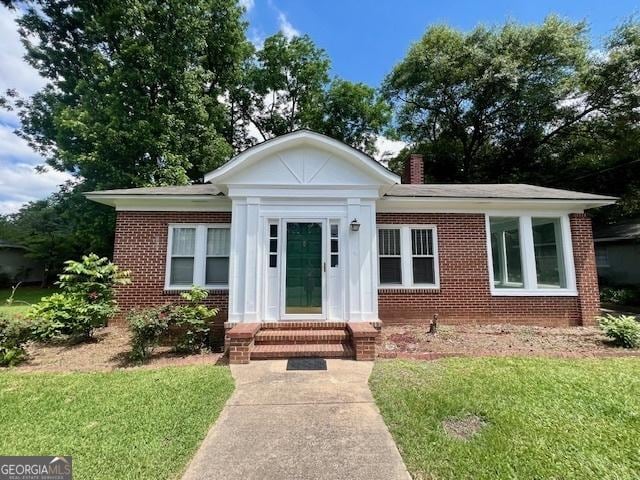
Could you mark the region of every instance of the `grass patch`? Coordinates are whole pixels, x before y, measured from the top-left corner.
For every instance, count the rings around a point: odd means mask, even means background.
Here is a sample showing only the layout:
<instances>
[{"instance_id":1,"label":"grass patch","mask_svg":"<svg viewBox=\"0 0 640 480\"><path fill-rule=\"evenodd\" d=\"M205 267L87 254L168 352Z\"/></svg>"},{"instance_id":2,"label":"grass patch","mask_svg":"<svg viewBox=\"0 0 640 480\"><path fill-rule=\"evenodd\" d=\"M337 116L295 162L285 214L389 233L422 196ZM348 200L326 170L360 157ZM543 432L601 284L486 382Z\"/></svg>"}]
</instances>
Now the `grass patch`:
<instances>
[{"instance_id":1,"label":"grass patch","mask_svg":"<svg viewBox=\"0 0 640 480\"><path fill-rule=\"evenodd\" d=\"M11 294L11 289L0 289L0 314L5 314L11 316L20 315L24 315L31 304L37 303L43 297L51 294L59 290L56 288L44 288L28 286L24 287L22 286L18 288L14 297L14 303L10 306L6 303Z\"/></svg>"},{"instance_id":2,"label":"grass patch","mask_svg":"<svg viewBox=\"0 0 640 480\"><path fill-rule=\"evenodd\" d=\"M0 449L3 455L73 455L74 479L159 479L178 478L217 417L233 390L233 381L228 368L209 366L156 369L135 369L108 373L30 374L7 372L0 374Z\"/></svg>"},{"instance_id":3,"label":"grass patch","mask_svg":"<svg viewBox=\"0 0 640 480\"><path fill-rule=\"evenodd\" d=\"M392 361L377 362L370 380L371 389L384 418L397 443L409 470L415 478L432 479L558 478L569 479L597 478L602 479L636 478L640 469L639 445L640 419L640 359L565 360L510 358L468 358L426 362ZM456 439L446 433L443 421L476 415L486 423L478 434L466 440Z\"/></svg>"}]
</instances>

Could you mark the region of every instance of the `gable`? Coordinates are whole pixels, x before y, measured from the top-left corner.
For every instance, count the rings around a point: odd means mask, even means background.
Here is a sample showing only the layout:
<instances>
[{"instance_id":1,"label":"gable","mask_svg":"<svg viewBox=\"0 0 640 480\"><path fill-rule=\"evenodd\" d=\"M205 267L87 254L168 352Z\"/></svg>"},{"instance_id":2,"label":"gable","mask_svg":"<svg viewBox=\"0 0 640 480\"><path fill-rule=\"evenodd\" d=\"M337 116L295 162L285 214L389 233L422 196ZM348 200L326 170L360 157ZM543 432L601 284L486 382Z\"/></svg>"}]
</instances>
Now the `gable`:
<instances>
[{"instance_id":1,"label":"gable","mask_svg":"<svg viewBox=\"0 0 640 480\"><path fill-rule=\"evenodd\" d=\"M204 176L206 181L223 188L229 185L326 186L375 186L392 185L399 182L399 177L365 154L333 139L308 131L298 131L268 141L251 148L237 156L224 166Z\"/></svg>"}]
</instances>

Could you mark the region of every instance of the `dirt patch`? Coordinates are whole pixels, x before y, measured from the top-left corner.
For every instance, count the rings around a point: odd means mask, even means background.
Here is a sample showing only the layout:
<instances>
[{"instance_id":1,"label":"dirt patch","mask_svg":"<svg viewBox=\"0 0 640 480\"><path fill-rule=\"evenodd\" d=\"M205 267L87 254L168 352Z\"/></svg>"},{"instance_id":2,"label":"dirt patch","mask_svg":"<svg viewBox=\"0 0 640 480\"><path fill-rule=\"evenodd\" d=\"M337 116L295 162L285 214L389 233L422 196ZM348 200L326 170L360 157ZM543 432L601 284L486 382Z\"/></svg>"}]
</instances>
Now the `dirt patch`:
<instances>
[{"instance_id":1,"label":"dirt patch","mask_svg":"<svg viewBox=\"0 0 640 480\"><path fill-rule=\"evenodd\" d=\"M467 441L480 432L487 424L485 420L478 416L474 415L467 415L461 418L450 418L446 419L441 423L447 435L455 439Z\"/></svg>"},{"instance_id":2,"label":"dirt patch","mask_svg":"<svg viewBox=\"0 0 640 480\"><path fill-rule=\"evenodd\" d=\"M525 326L499 325L470 325L458 326L440 325L436 335L428 334L428 326L383 326L381 343L378 348L378 356L382 358L403 358L432 359L450 356L545 356L566 358L612 356L640 356L640 350L626 350L613 346L597 327L568 327L564 328Z\"/></svg>"},{"instance_id":3,"label":"dirt patch","mask_svg":"<svg viewBox=\"0 0 640 480\"><path fill-rule=\"evenodd\" d=\"M177 354L168 347L158 347L150 359L142 365L129 361L130 341L129 331L122 327L112 326L98 330L93 341L85 343L76 343L64 342L53 344L46 344L32 343L27 346L28 359L14 369L21 371L109 371L121 368L155 368L164 366L202 364L218 364L224 362L223 354L206 352L200 354L188 355Z\"/></svg>"}]
</instances>

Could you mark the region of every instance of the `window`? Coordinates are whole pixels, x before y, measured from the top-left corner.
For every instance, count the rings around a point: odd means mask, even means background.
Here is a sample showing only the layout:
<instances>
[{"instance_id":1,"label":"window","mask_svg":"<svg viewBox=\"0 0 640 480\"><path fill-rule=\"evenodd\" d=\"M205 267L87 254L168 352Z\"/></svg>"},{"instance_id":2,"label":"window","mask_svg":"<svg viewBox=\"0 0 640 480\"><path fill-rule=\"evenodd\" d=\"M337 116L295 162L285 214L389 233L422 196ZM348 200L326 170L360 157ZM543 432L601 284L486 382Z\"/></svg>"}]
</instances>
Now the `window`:
<instances>
[{"instance_id":1,"label":"window","mask_svg":"<svg viewBox=\"0 0 640 480\"><path fill-rule=\"evenodd\" d=\"M228 225L201 225L170 225L169 230L169 239L167 269L167 274L165 284L165 288L184 288L196 285L207 287L224 287L228 286L230 246L230 230Z\"/></svg>"},{"instance_id":2,"label":"window","mask_svg":"<svg viewBox=\"0 0 640 480\"><path fill-rule=\"evenodd\" d=\"M558 294L575 294L575 280L570 248L568 217L524 216L510 217L490 216L487 221L489 233L490 262L492 277L492 292L497 295Z\"/></svg>"},{"instance_id":3,"label":"window","mask_svg":"<svg viewBox=\"0 0 640 480\"><path fill-rule=\"evenodd\" d=\"M433 240L433 231L429 229L411 229L412 243L413 284L435 284Z\"/></svg>"},{"instance_id":4,"label":"window","mask_svg":"<svg viewBox=\"0 0 640 480\"><path fill-rule=\"evenodd\" d=\"M522 269L521 247L519 221L518 217L491 217L490 221L492 256L492 260L494 275L494 287L499 288L524 288Z\"/></svg>"},{"instance_id":5,"label":"window","mask_svg":"<svg viewBox=\"0 0 640 480\"><path fill-rule=\"evenodd\" d=\"M333 268L337 267L339 262L339 231L338 224L330 224L330 266Z\"/></svg>"},{"instance_id":6,"label":"window","mask_svg":"<svg viewBox=\"0 0 640 480\"><path fill-rule=\"evenodd\" d=\"M192 285L194 281L195 247L195 238L196 228L174 228L173 231L171 255L171 268L170 281L171 285Z\"/></svg>"},{"instance_id":7,"label":"window","mask_svg":"<svg viewBox=\"0 0 640 480\"><path fill-rule=\"evenodd\" d=\"M415 226L383 226L378 228L379 270L379 279L380 285L402 287L406 288L421 287L437 288L439 283L437 263L437 247L435 227Z\"/></svg>"},{"instance_id":8,"label":"window","mask_svg":"<svg viewBox=\"0 0 640 480\"><path fill-rule=\"evenodd\" d=\"M216 228L207 228L206 264L205 285L228 285L229 262L230 242L230 232L229 228Z\"/></svg>"},{"instance_id":9,"label":"window","mask_svg":"<svg viewBox=\"0 0 640 480\"><path fill-rule=\"evenodd\" d=\"M269 268L277 268L278 254L278 224L269 224Z\"/></svg>"},{"instance_id":10,"label":"window","mask_svg":"<svg viewBox=\"0 0 640 480\"><path fill-rule=\"evenodd\" d=\"M400 229L378 229L379 253L379 258L380 284L402 284L402 278L400 234Z\"/></svg>"},{"instance_id":11,"label":"window","mask_svg":"<svg viewBox=\"0 0 640 480\"><path fill-rule=\"evenodd\" d=\"M598 267L610 267L609 259L608 250L608 245L595 245L596 265Z\"/></svg>"}]
</instances>

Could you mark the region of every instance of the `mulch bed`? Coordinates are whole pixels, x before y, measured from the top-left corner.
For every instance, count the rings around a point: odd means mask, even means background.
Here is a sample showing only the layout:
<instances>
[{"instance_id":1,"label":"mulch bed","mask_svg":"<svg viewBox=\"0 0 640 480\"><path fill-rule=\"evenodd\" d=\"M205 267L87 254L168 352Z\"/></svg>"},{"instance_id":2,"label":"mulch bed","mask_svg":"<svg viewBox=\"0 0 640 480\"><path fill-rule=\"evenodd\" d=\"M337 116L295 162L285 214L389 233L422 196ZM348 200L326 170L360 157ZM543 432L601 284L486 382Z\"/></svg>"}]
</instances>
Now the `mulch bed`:
<instances>
[{"instance_id":1,"label":"mulch bed","mask_svg":"<svg viewBox=\"0 0 640 480\"><path fill-rule=\"evenodd\" d=\"M66 372L75 371L110 371L123 368L155 368L167 366L175 366L201 364L220 364L226 361L221 353L204 352L200 354L184 355L173 352L170 347L158 347L154 352L151 358L142 365L130 361L129 356L130 349L129 340L129 333L125 327L111 326L96 331L94 342L80 343L63 342L51 344L30 343L27 348L28 359L14 369L21 371L62 371Z\"/></svg>"},{"instance_id":2,"label":"mulch bed","mask_svg":"<svg viewBox=\"0 0 640 480\"><path fill-rule=\"evenodd\" d=\"M558 328L497 324L499 325L470 325L460 326L440 325L435 335L428 333L428 326L383 326L381 343L377 349L378 358L398 358L428 360L456 356L537 356L567 358L598 357L640 356L640 350L629 350L617 347L611 344L597 327L574 327Z\"/></svg>"}]
</instances>

